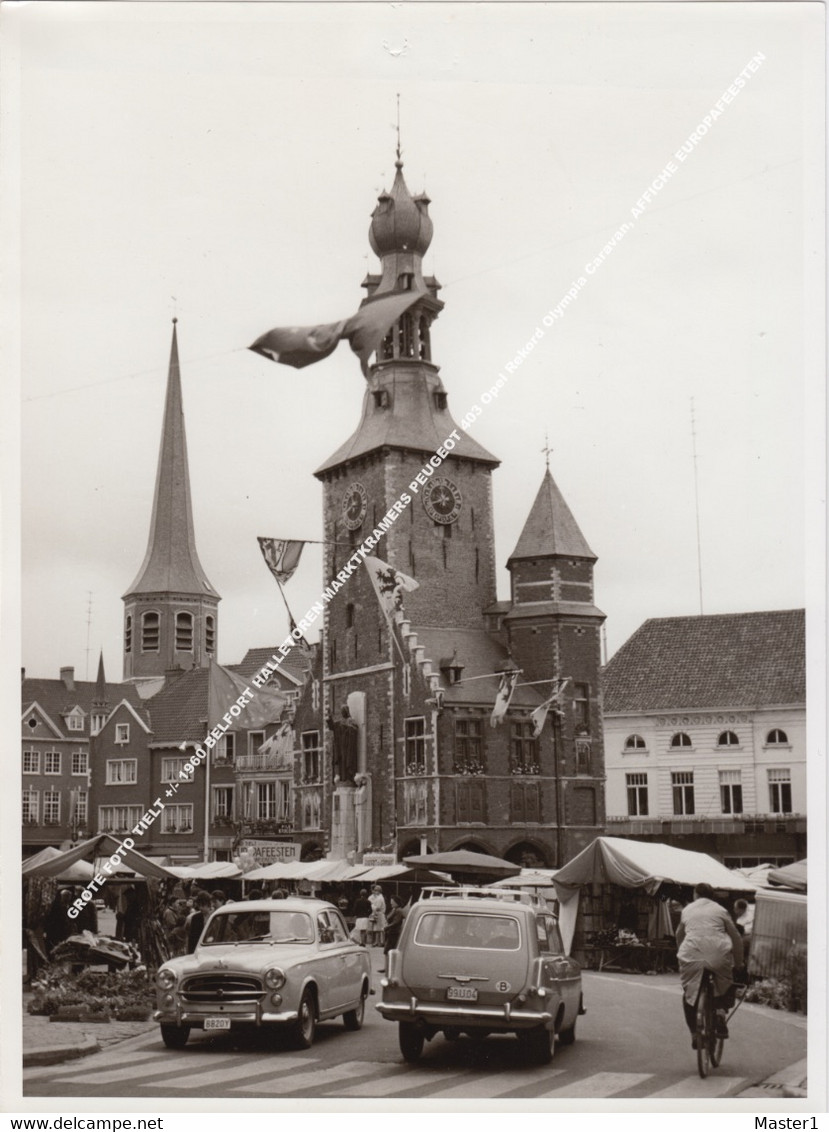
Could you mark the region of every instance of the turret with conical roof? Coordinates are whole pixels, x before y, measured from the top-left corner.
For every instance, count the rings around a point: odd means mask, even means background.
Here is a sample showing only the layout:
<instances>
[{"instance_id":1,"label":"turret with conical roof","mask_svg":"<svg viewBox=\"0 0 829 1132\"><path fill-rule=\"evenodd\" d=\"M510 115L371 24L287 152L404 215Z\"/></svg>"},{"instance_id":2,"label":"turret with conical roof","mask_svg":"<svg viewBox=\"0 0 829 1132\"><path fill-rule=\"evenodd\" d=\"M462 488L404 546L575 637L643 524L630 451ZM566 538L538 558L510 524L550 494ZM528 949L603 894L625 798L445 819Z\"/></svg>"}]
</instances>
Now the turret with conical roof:
<instances>
[{"instance_id":1,"label":"turret with conical roof","mask_svg":"<svg viewBox=\"0 0 829 1132\"><path fill-rule=\"evenodd\" d=\"M124 679L162 676L172 669L206 666L216 649L218 594L207 579L196 550L178 352L176 322L174 318L163 425L147 551L137 577L123 597L125 604Z\"/></svg>"}]
</instances>

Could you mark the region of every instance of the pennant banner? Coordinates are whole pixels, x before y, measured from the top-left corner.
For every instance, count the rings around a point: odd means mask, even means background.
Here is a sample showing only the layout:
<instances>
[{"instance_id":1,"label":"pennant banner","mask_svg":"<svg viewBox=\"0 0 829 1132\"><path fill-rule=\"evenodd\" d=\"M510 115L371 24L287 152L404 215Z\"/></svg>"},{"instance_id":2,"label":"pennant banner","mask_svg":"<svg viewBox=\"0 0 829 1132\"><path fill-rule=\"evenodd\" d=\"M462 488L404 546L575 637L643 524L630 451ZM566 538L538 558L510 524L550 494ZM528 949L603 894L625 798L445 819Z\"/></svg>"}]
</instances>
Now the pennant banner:
<instances>
[{"instance_id":1,"label":"pennant banner","mask_svg":"<svg viewBox=\"0 0 829 1132\"><path fill-rule=\"evenodd\" d=\"M222 723L224 714L228 712L231 705L244 693L255 691L253 700L246 704L239 715L234 717L233 728L246 729L259 729L270 723L278 722L288 702L286 696L273 689L250 689L244 678L211 660L208 690L208 729L212 729Z\"/></svg>"},{"instance_id":2,"label":"pennant banner","mask_svg":"<svg viewBox=\"0 0 829 1132\"><path fill-rule=\"evenodd\" d=\"M391 617L395 611L402 611L403 593L413 591L419 588L419 582L379 559L371 556L366 556L365 561L373 587L382 608L387 617Z\"/></svg>"},{"instance_id":3,"label":"pennant banner","mask_svg":"<svg viewBox=\"0 0 829 1132\"><path fill-rule=\"evenodd\" d=\"M274 328L260 336L249 348L253 351L276 362L301 368L328 357L343 338L348 340L354 353L359 356L363 374L367 376L369 358L378 348L391 327L404 312L427 293L416 291L396 291L368 298L351 318L336 323L307 327Z\"/></svg>"},{"instance_id":4,"label":"pennant banner","mask_svg":"<svg viewBox=\"0 0 829 1132\"><path fill-rule=\"evenodd\" d=\"M519 669L501 673L501 679L494 707L491 714L490 723L492 727L497 726L505 717L519 674Z\"/></svg>"},{"instance_id":5,"label":"pennant banner","mask_svg":"<svg viewBox=\"0 0 829 1132\"><path fill-rule=\"evenodd\" d=\"M305 542L300 540L286 540L271 538L258 537L258 541L262 555L272 574L280 585L284 584L289 581L297 569Z\"/></svg>"},{"instance_id":6,"label":"pennant banner","mask_svg":"<svg viewBox=\"0 0 829 1132\"><path fill-rule=\"evenodd\" d=\"M569 677L557 682L554 690L551 696L531 713L531 717L533 724L533 738L538 738L542 731L549 711L552 705L558 702L561 694L569 681Z\"/></svg>"}]
</instances>

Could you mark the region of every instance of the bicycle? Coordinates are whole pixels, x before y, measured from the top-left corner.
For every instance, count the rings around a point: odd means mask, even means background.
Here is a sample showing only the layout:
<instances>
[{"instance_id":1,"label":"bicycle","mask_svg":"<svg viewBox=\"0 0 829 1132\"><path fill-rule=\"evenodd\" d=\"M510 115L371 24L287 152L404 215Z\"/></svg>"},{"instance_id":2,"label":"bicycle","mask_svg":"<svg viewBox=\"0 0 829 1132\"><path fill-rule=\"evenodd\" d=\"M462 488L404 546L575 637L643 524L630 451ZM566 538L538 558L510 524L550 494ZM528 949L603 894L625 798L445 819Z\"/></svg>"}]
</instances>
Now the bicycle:
<instances>
[{"instance_id":1,"label":"bicycle","mask_svg":"<svg viewBox=\"0 0 829 1132\"><path fill-rule=\"evenodd\" d=\"M710 1067L717 1068L721 1061L725 1039L717 1035L716 1016L714 1005L714 995L713 974L710 969L704 968L696 1001L696 1021L694 1039L696 1049L698 1071L701 1078L707 1078Z\"/></svg>"}]
</instances>

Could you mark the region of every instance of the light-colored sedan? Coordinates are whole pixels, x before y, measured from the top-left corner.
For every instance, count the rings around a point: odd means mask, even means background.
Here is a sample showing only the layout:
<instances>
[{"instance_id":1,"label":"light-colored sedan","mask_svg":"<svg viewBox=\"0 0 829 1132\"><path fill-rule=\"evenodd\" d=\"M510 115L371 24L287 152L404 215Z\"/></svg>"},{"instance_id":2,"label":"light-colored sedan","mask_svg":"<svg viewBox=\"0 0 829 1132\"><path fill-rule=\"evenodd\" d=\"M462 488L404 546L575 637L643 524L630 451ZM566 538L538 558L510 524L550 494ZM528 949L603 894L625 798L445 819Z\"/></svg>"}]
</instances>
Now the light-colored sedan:
<instances>
[{"instance_id":1,"label":"light-colored sedan","mask_svg":"<svg viewBox=\"0 0 829 1132\"><path fill-rule=\"evenodd\" d=\"M153 1017L160 1023L162 1039L169 1048L183 1048L193 1027L217 1033L240 1027L288 1026L299 1048L308 1048L313 1043L317 1022L342 1015L346 1030L359 1030L363 1023L366 999L371 992L371 969L368 949L351 941L340 911L331 904L315 899L293 898L282 900L261 900L228 904L211 914L194 954L166 961L156 974L158 1008Z\"/></svg>"}]
</instances>

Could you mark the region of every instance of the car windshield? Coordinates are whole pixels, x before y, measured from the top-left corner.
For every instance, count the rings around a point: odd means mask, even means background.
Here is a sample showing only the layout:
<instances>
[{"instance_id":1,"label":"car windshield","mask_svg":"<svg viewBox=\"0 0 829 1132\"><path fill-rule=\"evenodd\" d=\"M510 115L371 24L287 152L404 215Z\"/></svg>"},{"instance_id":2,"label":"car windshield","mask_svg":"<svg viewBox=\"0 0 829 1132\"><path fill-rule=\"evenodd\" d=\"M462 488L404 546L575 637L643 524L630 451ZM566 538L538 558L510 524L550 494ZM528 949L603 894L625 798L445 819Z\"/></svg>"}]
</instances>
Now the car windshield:
<instances>
[{"instance_id":1,"label":"car windshield","mask_svg":"<svg viewBox=\"0 0 829 1132\"><path fill-rule=\"evenodd\" d=\"M514 950L520 947L520 931L517 919L510 916L470 914L442 911L425 913L416 928L415 941L418 945L493 950Z\"/></svg>"},{"instance_id":2,"label":"car windshield","mask_svg":"<svg viewBox=\"0 0 829 1132\"><path fill-rule=\"evenodd\" d=\"M238 910L218 913L213 917L201 942L201 946L215 944L267 942L276 943L312 942L314 938L314 927L310 915L302 912L260 910L250 911Z\"/></svg>"}]
</instances>

